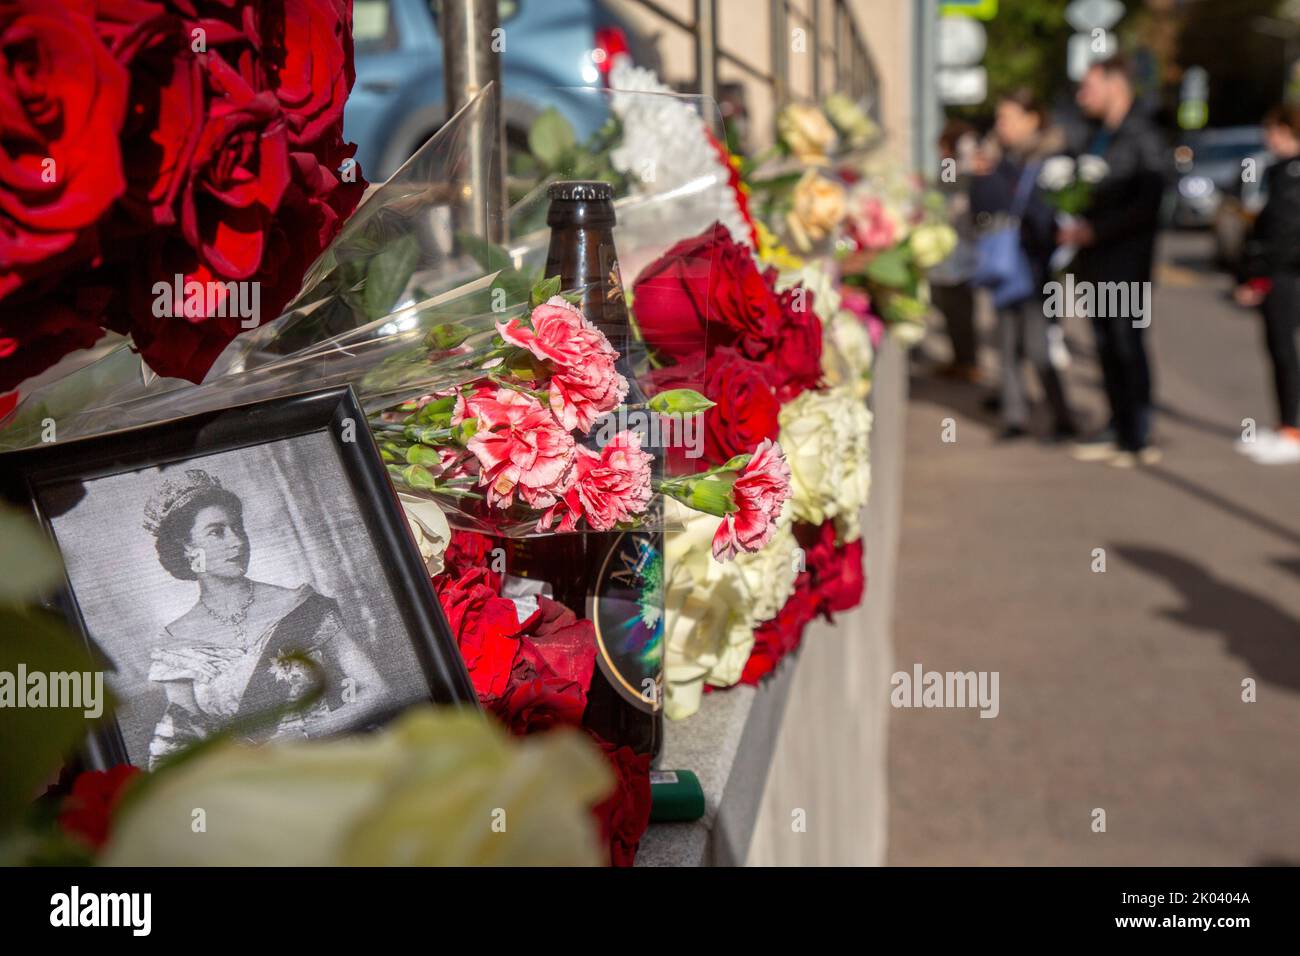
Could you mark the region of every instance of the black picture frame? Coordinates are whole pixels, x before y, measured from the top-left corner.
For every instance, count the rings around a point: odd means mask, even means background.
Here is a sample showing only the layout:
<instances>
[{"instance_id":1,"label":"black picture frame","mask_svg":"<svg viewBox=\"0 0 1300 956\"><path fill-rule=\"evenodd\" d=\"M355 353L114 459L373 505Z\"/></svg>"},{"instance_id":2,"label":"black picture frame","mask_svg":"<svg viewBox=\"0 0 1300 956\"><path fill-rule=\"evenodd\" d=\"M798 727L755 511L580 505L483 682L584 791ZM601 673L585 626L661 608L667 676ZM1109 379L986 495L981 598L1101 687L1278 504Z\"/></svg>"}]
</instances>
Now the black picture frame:
<instances>
[{"instance_id":1,"label":"black picture frame","mask_svg":"<svg viewBox=\"0 0 1300 956\"><path fill-rule=\"evenodd\" d=\"M83 438L0 453L0 495L14 505L32 512L50 539L57 544L50 517L40 503L39 488L54 482L93 479L322 432L329 432L354 502L384 559L381 564L434 703L478 707L476 694L377 446L366 423L366 415L350 385L268 399ZM87 743L83 761L94 770L131 762L118 720L111 713L102 718ZM98 666L109 672L112 661L89 633L66 569L62 585L43 605L61 615L84 640ZM385 722L405 706L365 721L366 727Z\"/></svg>"}]
</instances>

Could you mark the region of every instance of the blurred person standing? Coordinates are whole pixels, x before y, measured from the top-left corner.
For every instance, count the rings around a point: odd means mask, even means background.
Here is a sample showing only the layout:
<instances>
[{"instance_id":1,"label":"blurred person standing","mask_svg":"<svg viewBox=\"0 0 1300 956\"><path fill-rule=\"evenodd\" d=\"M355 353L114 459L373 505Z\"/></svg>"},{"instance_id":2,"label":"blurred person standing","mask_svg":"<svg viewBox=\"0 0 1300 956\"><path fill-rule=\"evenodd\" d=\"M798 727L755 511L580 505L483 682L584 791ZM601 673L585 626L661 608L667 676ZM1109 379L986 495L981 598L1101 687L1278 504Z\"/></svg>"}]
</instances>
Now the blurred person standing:
<instances>
[{"instance_id":1,"label":"blurred person standing","mask_svg":"<svg viewBox=\"0 0 1300 956\"><path fill-rule=\"evenodd\" d=\"M1300 315L1300 106L1293 104L1272 109L1263 120L1264 142L1275 160L1265 174L1268 198L1245 244L1240 279L1235 298L1242 306L1259 306L1263 319L1266 345L1272 368L1278 415L1277 431L1260 430L1254 442L1242 442L1240 449L1262 464L1300 463L1300 360L1296 340L1297 320Z\"/></svg>"},{"instance_id":2,"label":"blurred person standing","mask_svg":"<svg viewBox=\"0 0 1300 956\"><path fill-rule=\"evenodd\" d=\"M1018 293L1005 293L1006 285L991 290L997 310L1001 382L1002 440L1013 439L1028 435L1029 403L1021 372L1021 358L1027 357L1035 369L1053 416L1052 440L1075 438L1077 429L1060 374L1052 360L1044 288L1050 276L1049 262L1056 245L1054 212L1042 199L1036 180L1044 160L1064 149L1064 135L1051 123L1047 112L1031 91L1021 89L1005 95L997 104L994 134L1002 156L971 183L971 202L978 221L995 223L999 229L1014 228L1022 254L1021 267L1029 272Z\"/></svg>"},{"instance_id":3,"label":"blurred person standing","mask_svg":"<svg viewBox=\"0 0 1300 956\"><path fill-rule=\"evenodd\" d=\"M1147 301L1147 315L1111 314L1107 308L1094 308L1091 318L1110 411L1110 424L1100 433L1074 446L1074 457L1086 461L1106 461L1120 468L1158 462L1160 453L1150 442L1153 411L1151 373L1144 340L1144 328L1150 321L1150 297L1140 293L1151 280L1161 202L1165 184L1165 149L1160 135L1136 102L1131 71L1127 59L1120 56L1090 66L1075 97L1084 114L1099 123L1082 152L1103 159L1107 167L1104 177L1094 186L1088 210L1072 224L1059 229L1058 242L1080 248L1074 269L1078 281L1093 284L1095 302L1102 302L1098 287L1104 283L1125 283L1128 302Z\"/></svg>"},{"instance_id":4,"label":"blurred person standing","mask_svg":"<svg viewBox=\"0 0 1300 956\"><path fill-rule=\"evenodd\" d=\"M960 119L952 119L947 122L938 140L941 174L936 188L945 198L948 221L957 233L958 241L952 253L928 274L934 306L942 313L952 350L952 361L939 371L943 377L976 383L981 379L978 364L978 339L976 330L974 290L970 281L974 268L974 228L969 191L972 166L978 150L978 134L974 126Z\"/></svg>"}]
</instances>

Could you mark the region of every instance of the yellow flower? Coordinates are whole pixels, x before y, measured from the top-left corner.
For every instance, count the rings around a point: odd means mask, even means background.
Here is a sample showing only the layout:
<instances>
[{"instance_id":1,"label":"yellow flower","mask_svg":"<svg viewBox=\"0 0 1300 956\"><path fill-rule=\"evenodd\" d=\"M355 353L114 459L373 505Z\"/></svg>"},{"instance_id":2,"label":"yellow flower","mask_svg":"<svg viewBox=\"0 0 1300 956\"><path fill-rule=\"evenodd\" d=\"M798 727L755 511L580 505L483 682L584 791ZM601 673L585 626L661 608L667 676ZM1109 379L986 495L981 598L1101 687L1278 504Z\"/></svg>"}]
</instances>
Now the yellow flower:
<instances>
[{"instance_id":1,"label":"yellow flower","mask_svg":"<svg viewBox=\"0 0 1300 956\"><path fill-rule=\"evenodd\" d=\"M801 269L803 265L803 260L789 251L785 246L781 245L774 234L760 221L755 221L759 244L758 259L765 264L776 267L781 272Z\"/></svg>"},{"instance_id":2,"label":"yellow flower","mask_svg":"<svg viewBox=\"0 0 1300 956\"><path fill-rule=\"evenodd\" d=\"M421 707L410 710L381 732L328 739L280 741L258 746L226 741L151 779L123 808L100 862L110 865L279 865L597 865L603 859L589 807L604 797L614 785L607 763L584 734L567 729L517 741L477 712Z\"/></svg>"},{"instance_id":3,"label":"yellow flower","mask_svg":"<svg viewBox=\"0 0 1300 956\"><path fill-rule=\"evenodd\" d=\"M807 170L793 190L793 204L785 219L796 247L804 252L810 251L815 243L827 238L843 219L846 213L846 192L840 184L822 177L814 170Z\"/></svg>"},{"instance_id":4,"label":"yellow flower","mask_svg":"<svg viewBox=\"0 0 1300 956\"><path fill-rule=\"evenodd\" d=\"M801 163L820 165L828 164L828 153L836 143L837 137L835 129L817 106L802 104L791 104L780 112L777 120L778 134L781 140Z\"/></svg>"}]
</instances>

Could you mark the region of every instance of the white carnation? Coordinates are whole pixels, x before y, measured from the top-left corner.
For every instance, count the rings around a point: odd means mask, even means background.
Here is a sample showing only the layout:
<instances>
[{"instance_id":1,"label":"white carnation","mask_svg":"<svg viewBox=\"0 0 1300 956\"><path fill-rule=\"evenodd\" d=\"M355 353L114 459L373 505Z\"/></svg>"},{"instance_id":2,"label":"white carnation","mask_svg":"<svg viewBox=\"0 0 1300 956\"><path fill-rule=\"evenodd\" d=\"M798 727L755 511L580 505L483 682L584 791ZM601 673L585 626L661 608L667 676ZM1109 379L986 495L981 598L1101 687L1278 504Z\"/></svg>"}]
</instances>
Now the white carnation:
<instances>
[{"instance_id":1,"label":"white carnation","mask_svg":"<svg viewBox=\"0 0 1300 956\"><path fill-rule=\"evenodd\" d=\"M622 123L622 142L609 155L614 168L628 176L636 192L659 196L677 191L679 196L661 203L654 213L660 221L677 226L692 222L704 211L710 223L716 218L726 226L735 240L752 246L750 232L729 183L729 172L708 140L705 122L688 101L660 82L653 70L631 65L627 58L617 58L610 75L612 110Z\"/></svg>"}]
</instances>

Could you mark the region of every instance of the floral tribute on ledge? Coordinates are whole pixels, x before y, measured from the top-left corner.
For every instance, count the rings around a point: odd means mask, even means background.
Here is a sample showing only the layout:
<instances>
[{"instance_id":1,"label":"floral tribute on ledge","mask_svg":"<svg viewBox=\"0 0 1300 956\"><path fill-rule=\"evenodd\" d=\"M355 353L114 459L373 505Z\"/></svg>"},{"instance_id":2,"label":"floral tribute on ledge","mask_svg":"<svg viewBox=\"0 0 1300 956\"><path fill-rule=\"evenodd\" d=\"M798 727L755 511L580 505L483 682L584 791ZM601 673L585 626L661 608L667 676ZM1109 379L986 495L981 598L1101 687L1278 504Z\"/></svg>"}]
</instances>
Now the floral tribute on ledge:
<instances>
[{"instance_id":1,"label":"floral tribute on ledge","mask_svg":"<svg viewBox=\"0 0 1300 956\"><path fill-rule=\"evenodd\" d=\"M77 438L329 385L351 385L374 447L419 552L378 554L380 566L410 559L469 676L463 708L414 705L373 733L265 738L280 719L321 703L325 660L311 648L286 650L273 667L300 670L312 689L285 709L235 719L146 772L128 765L84 771L71 759L92 722L38 712L0 731L0 862L159 865L632 864L651 815L650 751L590 720L614 684L604 590L561 600L500 559L566 541L640 541L621 571L639 582L613 616L628 628L627 656L650 674L647 712L688 720L712 692L765 680L800 646L809 624L856 608L865 596L863 516L870 492L871 384L875 352L885 335L906 346L921 338L928 306L927 274L954 246L932 195L878 157L876 124L843 96L784 109L776 147L759 157L736 156L693 102L620 57L610 70L610 124L582 145L553 110L539 118L517 167L549 181L609 180L635 218L620 235L643 239L626 289L615 259L603 261L596 295L542 269L536 211L520 213L518 257L461 233L449 255L431 255L416 224L462 165L466 126L494 127L481 98L452 120L391 181L370 194L342 134L342 112L354 78L351 4L345 0L282 0L233 5L217 0L18 0L0 7L0 49L12 68L0 76L0 394L0 447L28 448L55 407L62 435ZM82 636L41 608L65 577L60 553L25 517L0 508L0 580L17 581L0 606L0 673L38 656L63 670L92 669ZM241 825L221 840L178 840L196 806ZM698 442L657 445L632 423L638 415L697 429ZM249 602L215 618L242 630ZM627 344L608 321L612 301L626 318ZM302 813L302 781L311 775L311 813ZM562 573L604 575L576 559ZM136 702L108 701L102 721ZM107 332L127 337L101 354Z\"/></svg>"}]
</instances>

